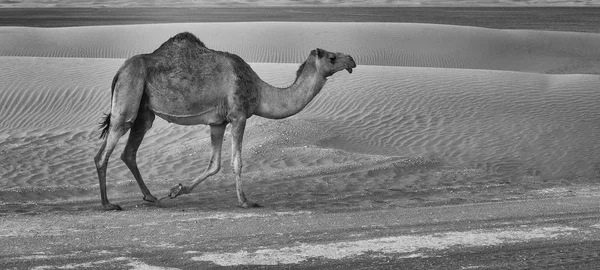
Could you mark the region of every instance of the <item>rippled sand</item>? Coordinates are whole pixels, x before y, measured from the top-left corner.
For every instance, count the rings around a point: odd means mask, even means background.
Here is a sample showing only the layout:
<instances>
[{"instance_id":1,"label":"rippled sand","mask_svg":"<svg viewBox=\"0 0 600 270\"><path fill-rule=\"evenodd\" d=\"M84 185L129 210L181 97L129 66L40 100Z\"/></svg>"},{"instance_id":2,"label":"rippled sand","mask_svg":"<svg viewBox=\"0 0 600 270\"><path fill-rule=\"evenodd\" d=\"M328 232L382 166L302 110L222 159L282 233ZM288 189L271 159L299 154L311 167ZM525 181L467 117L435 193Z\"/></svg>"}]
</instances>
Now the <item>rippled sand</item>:
<instances>
[{"instance_id":1,"label":"rippled sand","mask_svg":"<svg viewBox=\"0 0 600 270\"><path fill-rule=\"evenodd\" d=\"M126 57L151 51L180 30L193 32L211 48L233 52L246 59L265 81L277 86L286 86L294 80L295 71L311 50L317 47L352 54L358 65L353 74L341 72L333 76L319 95L298 115L279 121L253 117L247 126L243 152L245 181L251 199L271 207L309 207L313 205L339 205L353 207L389 206L422 203L486 200L554 187L596 184L600 171L598 140L600 133L600 78L599 34L518 30L500 30L442 25L366 23L218 23L46 28L1 27L0 33L0 199L3 203L24 202L84 201L99 205L98 186L93 157L100 146L98 126L102 115L110 109L110 81ZM189 181L204 170L208 163L210 144L208 130L205 126L183 127L157 120L141 146L138 163L148 185L156 196L165 196L170 186ZM192 195L180 197L174 203L214 205L215 200L233 206L236 202L229 160L229 138L224 143L224 166L221 172L198 187ZM130 173L118 157L124 143L124 137L112 157L108 173L109 195L117 203L141 203L141 194Z\"/></svg>"}]
</instances>

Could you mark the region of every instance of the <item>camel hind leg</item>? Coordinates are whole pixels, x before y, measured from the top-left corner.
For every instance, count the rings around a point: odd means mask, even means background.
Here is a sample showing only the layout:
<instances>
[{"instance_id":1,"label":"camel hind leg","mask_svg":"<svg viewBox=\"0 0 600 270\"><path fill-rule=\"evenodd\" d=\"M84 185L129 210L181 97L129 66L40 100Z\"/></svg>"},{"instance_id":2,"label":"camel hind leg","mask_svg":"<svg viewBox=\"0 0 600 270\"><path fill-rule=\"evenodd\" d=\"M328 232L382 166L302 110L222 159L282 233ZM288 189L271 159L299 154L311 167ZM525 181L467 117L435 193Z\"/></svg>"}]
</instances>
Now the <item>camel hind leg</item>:
<instances>
[{"instance_id":1,"label":"camel hind leg","mask_svg":"<svg viewBox=\"0 0 600 270\"><path fill-rule=\"evenodd\" d=\"M127 131L130 127L130 125L123 124L119 125L115 125L111 123L109 127L108 135L106 139L103 143L99 151L95 157L95 162L99 179L100 190L101 196L101 201L102 205L105 210L121 210L121 207L119 205L111 204L107 198L106 183L106 174L109 158L119 140Z\"/></svg>"},{"instance_id":2,"label":"camel hind leg","mask_svg":"<svg viewBox=\"0 0 600 270\"><path fill-rule=\"evenodd\" d=\"M136 119L130 131L128 140L121 157L123 161L131 171L139 186L144 196L143 199L149 202L157 202L157 198L153 196L145 184L138 168L136 158L138 150L146 133L152 126L155 116L152 112L144 108L140 108Z\"/></svg>"},{"instance_id":3,"label":"camel hind leg","mask_svg":"<svg viewBox=\"0 0 600 270\"><path fill-rule=\"evenodd\" d=\"M101 196L101 202L105 210L121 210L120 205L111 204L107 198L106 183L106 177L107 167L110 156L121 137L132 127L136 120L142 99L144 88L144 82L145 74L139 70L144 70L142 58L134 57L125 62L117 74L113 83L113 89L111 105L111 111L106 122L106 138L95 157L95 162L99 179L99 183Z\"/></svg>"}]
</instances>

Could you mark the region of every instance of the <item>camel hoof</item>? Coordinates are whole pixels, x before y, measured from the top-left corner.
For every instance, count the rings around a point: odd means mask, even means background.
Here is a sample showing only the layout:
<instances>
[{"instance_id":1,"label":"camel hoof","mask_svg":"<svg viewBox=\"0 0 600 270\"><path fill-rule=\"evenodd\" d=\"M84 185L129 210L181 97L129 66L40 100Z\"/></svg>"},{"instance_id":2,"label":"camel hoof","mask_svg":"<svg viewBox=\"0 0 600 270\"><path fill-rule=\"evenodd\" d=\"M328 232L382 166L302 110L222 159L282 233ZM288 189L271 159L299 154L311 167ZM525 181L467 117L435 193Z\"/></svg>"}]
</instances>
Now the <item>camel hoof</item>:
<instances>
[{"instance_id":1,"label":"camel hoof","mask_svg":"<svg viewBox=\"0 0 600 270\"><path fill-rule=\"evenodd\" d=\"M180 195L189 193L187 190L187 188L181 184L175 186L170 189L170 193L169 196L172 200L173 199Z\"/></svg>"},{"instance_id":2,"label":"camel hoof","mask_svg":"<svg viewBox=\"0 0 600 270\"><path fill-rule=\"evenodd\" d=\"M244 208L258 208L262 207L262 206L256 203L250 202L242 202L244 203L239 203L239 207Z\"/></svg>"},{"instance_id":3,"label":"camel hoof","mask_svg":"<svg viewBox=\"0 0 600 270\"><path fill-rule=\"evenodd\" d=\"M108 204L103 205L103 209L107 211L121 211L122 209L119 205L113 204L108 203Z\"/></svg>"},{"instance_id":4,"label":"camel hoof","mask_svg":"<svg viewBox=\"0 0 600 270\"><path fill-rule=\"evenodd\" d=\"M150 194L146 195L144 195L143 200L148 202L155 203L159 200L158 199L152 195Z\"/></svg>"},{"instance_id":5,"label":"camel hoof","mask_svg":"<svg viewBox=\"0 0 600 270\"><path fill-rule=\"evenodd\" d=\"M163 208L173 206L177 205L173 203L170 197L166 196L156 201L155 204L158 208L159 207Z\"/></svg>"}]
</instances>

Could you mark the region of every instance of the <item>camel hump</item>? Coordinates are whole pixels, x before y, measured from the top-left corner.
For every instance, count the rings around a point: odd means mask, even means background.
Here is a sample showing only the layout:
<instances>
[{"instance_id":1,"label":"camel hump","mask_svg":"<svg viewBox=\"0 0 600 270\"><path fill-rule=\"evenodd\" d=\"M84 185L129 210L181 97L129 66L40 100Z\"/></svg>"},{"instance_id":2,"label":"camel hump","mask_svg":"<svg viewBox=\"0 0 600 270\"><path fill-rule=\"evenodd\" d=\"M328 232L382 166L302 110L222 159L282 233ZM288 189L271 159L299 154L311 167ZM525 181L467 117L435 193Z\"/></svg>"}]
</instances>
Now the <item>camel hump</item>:
<instances>
[{"instance_id":1,"label":"camel hump","mask_svg":"<svg viewBox=\"0 0 600 270\"><path fill-rule=\"evenodd\" d=\"M195 43L203 47L206 47L204 43L197 37L193 34L189 32L181 32L174 36L169 39L166 43L171 42L186 42Z\"/></svg>"},{"instance_id":2,"label":"camel hump","mask_svg":"<svg viewBox=\"0 0 600 270\"><path fill-rule=\"evenodd\" d=\"M193 34L189 32L181 32L172 37L168 40L163 43L156 51L167 50L175 48L192 47L197 47L206 48L205 44L197 37Z\"/></svg>"}]
</instances>

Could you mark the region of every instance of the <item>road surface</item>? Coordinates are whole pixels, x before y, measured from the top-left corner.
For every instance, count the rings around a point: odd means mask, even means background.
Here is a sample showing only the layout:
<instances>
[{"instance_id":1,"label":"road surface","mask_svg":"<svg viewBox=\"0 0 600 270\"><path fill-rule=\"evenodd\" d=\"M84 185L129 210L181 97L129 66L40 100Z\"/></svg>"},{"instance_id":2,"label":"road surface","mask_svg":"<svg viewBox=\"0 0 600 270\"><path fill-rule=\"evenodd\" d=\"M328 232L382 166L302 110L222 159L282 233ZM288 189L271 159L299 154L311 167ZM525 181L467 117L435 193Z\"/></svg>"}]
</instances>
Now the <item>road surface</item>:
<instances>
[{"instance_id":1,"label":"road surface","mask_svg":"<svg viewBox=\"0 0 600 270\"><path fill-rule=\"evenodd\" d=\"M159 208L144 204L118 212L106 212L98 210L13 213L0 216L0 269L221 269L492 269L600 269L600 195L530 200L367 211L335 212L296 211L287 212L276 211L265 208L205 212L197 209L175 208Z\"/></svg>"}]
</instances>

